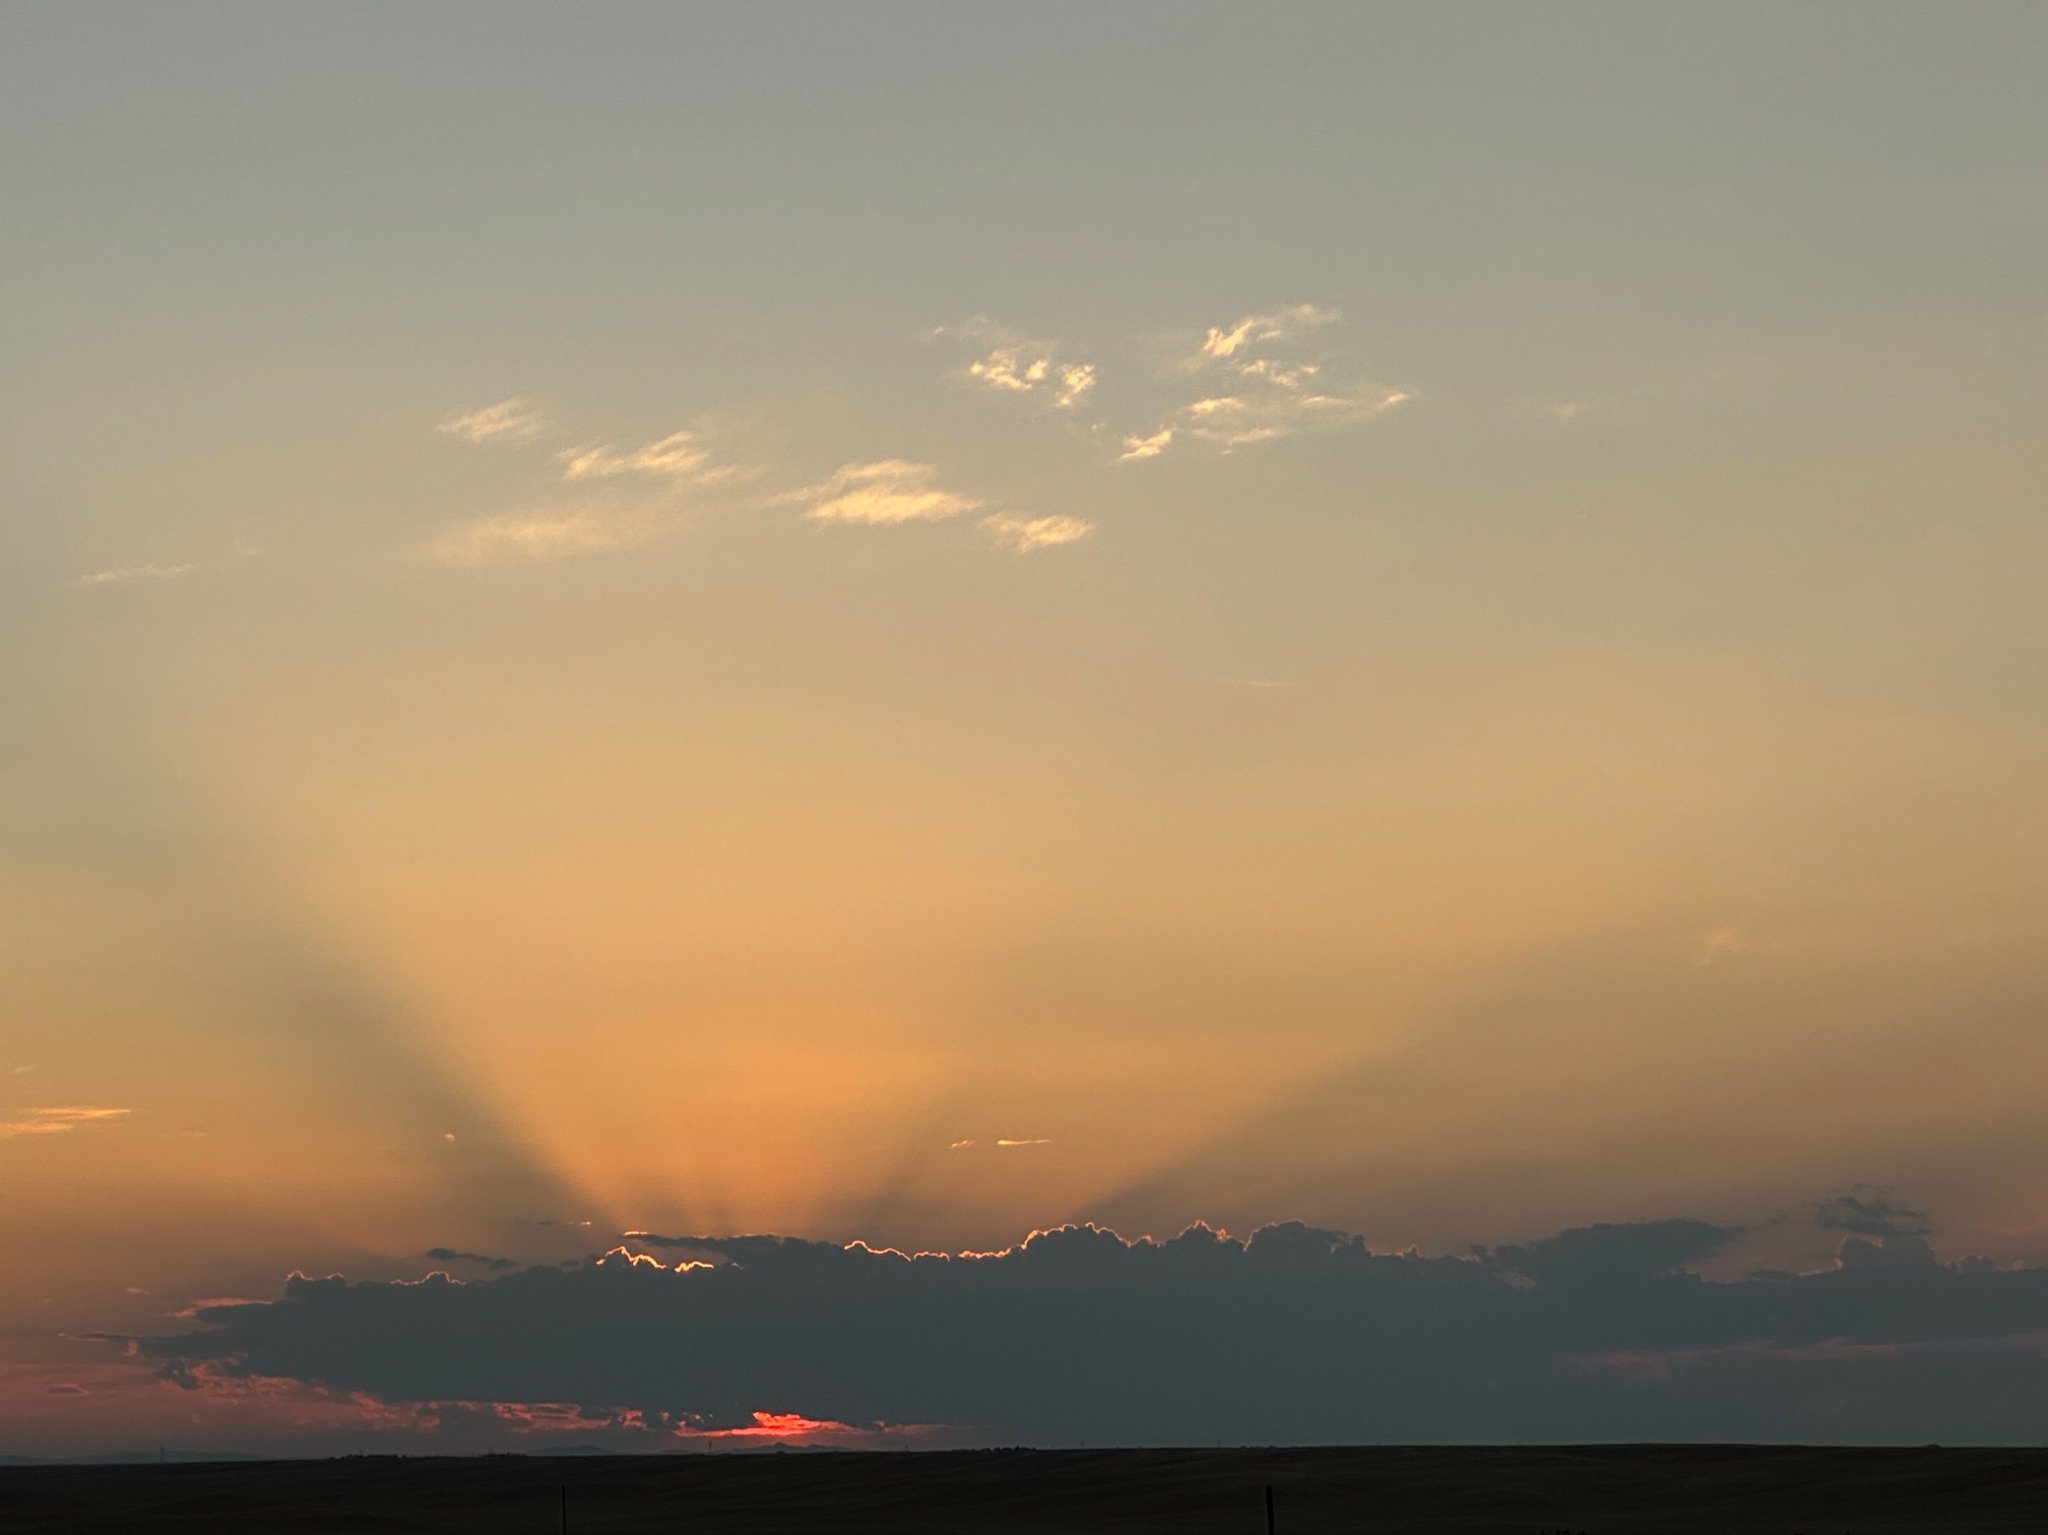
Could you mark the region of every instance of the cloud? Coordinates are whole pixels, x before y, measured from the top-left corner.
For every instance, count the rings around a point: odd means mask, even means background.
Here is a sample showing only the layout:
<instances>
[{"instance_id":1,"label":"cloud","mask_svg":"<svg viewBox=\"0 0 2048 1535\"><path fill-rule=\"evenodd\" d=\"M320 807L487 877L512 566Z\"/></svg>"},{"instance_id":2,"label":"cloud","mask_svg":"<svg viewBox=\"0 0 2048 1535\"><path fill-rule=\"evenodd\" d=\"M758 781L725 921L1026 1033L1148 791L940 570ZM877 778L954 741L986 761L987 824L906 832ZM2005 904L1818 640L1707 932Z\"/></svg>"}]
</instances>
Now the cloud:
<instances>
[{"instance_id":1,"label":"cloud","mask_svg":"<svg viewBox=\"0 0 2048 1535\"><path fill-rule=\"evenodd\" d=\"M1835 1193L1820 1202L1816 1212L1816 1223L1823 1228L1864 1237L1923 1237L1932 1232L1925 1213L1894 1203L1888 1191L1868 1184L1857 1184Z\"/></svg>"},{"instance_id":2,"label":"cloud","mask_svg":"<svg viewBox=\"0 0 2048 1535\"><path fill-rule=\"evenodd\" d=\"M1001 347L969 364L966 372L971 379L994 389L1024 393L1044 392L1055 409L1072 408L1094 388L1097 379L1095 365L1056 363L1049 355L1032 355L1018 347Z\"/></svg>"},{"instance_id":3,"label":"cloud","mask_svg":"<svg viewBox=\"0 0 2048 1535\"><path fill-rule=\"evenodd\" d=\"M179 578L203 568L202 562L185 562L173 565L144 564L107 569L80 575L78 585L89 586L124 582L132 580L167 580Z\"/></svg>"},{"instance_id":4,"label":"cloud","mask_svg":"<svg viewBox=\"0 0 2048 1535\"><path fill-rule=\"evenodd\" d=\"M1096 371L1094 364L1082 364L1063 365L1058 368L1058 387L1052 401L1055 408L1070 408L1095 387Z\"/></svg>"},{"instance_id":5,"label":"cloud","mask_svg":"<svg viewBox=\"0 0 2048 1535\"><path fill-rule=\"evenodd\" d=\"M1684 1219L1589 1226L1454 1258L1372 1251L1359 1237L1287 1221L1240 1240L1198 1225L1167 1241L1131 1240L1086 1224L1037 1233L1003 1252L945 1256L767 1236L636 1235L634 1246L569 1269L533 1268L464 1284L437 1275L413 1284L291 1277L278 1300L201 1308L194 1332L136 1339L141 1355L197 1379L309 1383L390 1403L582 1403L669 1423L747 1425L757 1412L847 1424L945 1424L1001 1442L1302 1442L1673 1439L2032 1442L2048 1377L2048 1271L1914 1261L1839 1264L1816 1273L1709 1282L1691 1270L1738 1235L1724 1224Z\"/></svg>"},{"instance_id":6,"label":"cloud","mask_svg":"<svg viewBox=\"0 0 2048 1535\"><path fill-rule=\"evenodd\" d=\"M1031 516L1003 513L989 516L981 520L980 526L994 537L998 543L1019 553L1075 542L1091 533L1093 525L1081 519L1064 515Z\"/></svg>"},{"instance_id":7,"label":"cloud","mask_svg":"<svg viewBox=\"0 0 2048 1535\"><path fill-rule=\"evenodd\" d=\"M558 454L563 480L572 483L638 478L664 482L660 489L641 493L652 498L630 503L596 501L569 507L540 507L488 515L453 526L429 541L422 550L426 558L451 566L475 566L502 560L539 560L615 550L641 544L675 531L683 522L682 490L713 485L736 478L744 472L739 466L715 464L694 431L679 430L629 450L607 444L571 449Z\"/></svg>"},{"instance_id":8,"label":"cloud","mask_svg":"<svg viewBox=\"0 0 2048 1535\"><path fill-rule=\"evenodd\" d=\"M1695 950L1694 963L1696 967L1707 968L1726 960L1742 956L1781 953L1785 946L1782 942L1760 936L1739 927L1723 926L1711 930L1702 935Z\"/></svg>"},{"instance_id":9,"label":"cloud","mask_svg":"<svg viewBox=\"0 0 2048 1535\"><path fill-rule=\"evenodd\" d=\"M1193 374L1204 387L1197 396L1169 407L1166 420L1151 436L1125 435L1119 463L1156 458L1176 445L1199 444L1229 451L1307 432L1356 425L1372 420L1413 398L1411 392L1372 381L1331 355L1304 351L1304 338L1338 324L1341 317L1337 309L1302 304L1275 311L1245 315L1232 324L1209 326L1203 339L1171 372L1184 378Z\"/></svg>"},{"instance_id":10,"label":"cloud","mask_svg":"<svg viewBox=\"0 0 2048 1535\"><path fill-rule=\"evenodd\" d=\"M514 1260L504 1257L491 1256L443 1247L436 1247L428 1250L423 1256L430 1260L438 1262L468 1262L478 1264L494 1271L508 1270L515 1266Z\"/></svg>"},{"instance_id":11,"label":"cloud","mask_svg":"<svg viewBox=\"0 0 2048 1535\"><path fill-rule=\"evenodd\" d=\"M963 376L971 383L1001 394L1039 398L1057 410L1071 410L1092 393L1098 380L1095 364L1062 356L1053 344L1029 339L986 316L976 316L957 325L938 327L934 336L958 336L986 345L989 349L966 365Z\"/></svg>"},{"instance_id":12,"label":"cloud","mask_svg":"<svg viewBox=\"0 0 2048 1535\"><path fill-rule=\"evenodd\" d=\"M1117 462L1141 461L1159 456L1173 443L1174 430L1169 424L1147 437L1127 436L1123 439L1123 451L1118 458Z\"/></svg>"},{"instance_id":13,"label":"cloud","mask_svg":"<svg viewBox=\"0 0 2048 1535\"><path fill-rule=\"evenodd\" d=\"M1229 327L1210 327L1197 353L1196 363L1233 360L1260 343L1292 338L1304 332L1334 324L1342 318L1340 310L1307 304L1300 304L1269 313L1246 315Z\"/></svg>"},{"instance_id":14,"label":"cloud","mask_svg":"<svg viewBox=\"0 0 2048 1535\"><path fill-rule=\"evenodd\" d=\"M1227 452L1309 431L1367 423L1413 397L1411 391L1374 381L1326 350L1310 350L1342 317L1336 308L1306 303L1243 315L1231 323L1208 326L1198 339L1174 338L1172 355L1162 363L1155 354L1149 385L1138 368L1118 388L1119 407L1143 407L1158 424L1151 432L1116 429L1117 462L1140 462L1192 444ZM1081 417L1094 400L1099 378L1096 363L1074 361L1047 342L1029 339L983 315L954 326L940 327L933 335L968 338L983 350L963 367L961 377L970 384L1010 398L1036 398ZM1110 424L1097 412L1084 423L1091 434L1108 432Z\"/></svg>"},{"instance_id":15,"label":"cloud","mask_svg":"<svg viewBox=\"0 0 2048 1535\"><path fill-rule=\"evenodd\" d=\"M588 507L570 510L510 513L472 520L447 530L427 544L423 552L429 559L452 566L476 566L503 559L541 560L618 549L650 541L678 525L675 516L658 508L618 509Z\"/></svg>"},{"instance_id":16,"label":"cloud","mask_svg":"<svg viewBox=\"0 0 2048 1535\"><path fill-rule=\"evenodd\" d=\"M22 1118L0 1122L0 1140L27 1137L70 1133L82 1127L112 1120L128 1115L131 1111L122 1107L88 1106L58 1106L28 1110Z\"/></svg>"},{"instance_id":17,"label":"cloud","mask_svg":"<svg viewBox=\"0 0 2048 1535\"><path fill-rule=\"evenodd\" d=\"M1569 426L1596 417L1628 413L1628 402L1610 397L1556 397L1533 395L1521 395L1510 404L1510 415L1518 420L1540 422L1560 426Z\"/></svg>"},{"instance_id":18,"label":"cloud","mask_svg":"<svg viewBox=\"0 0 2048 1535\"><path fill-rule=\"evenodd\" d=\"M1050 1138L1000 1138L994 1143L999 1147L1024 1147L1051 1144Z\"/></svg>"},{"instance_id":19,"label":"cloud","mask_svg":"<svg viewBox=\"0 0 2048 1535\"><path fill-rule=\"evenodd\" d=\"M913 521L946 519L979 508L981 501L936 486L937 469L928 464L892 459L845 464L824 481L775 498L780 502L806 505L805 517L818 521L876 525L894 525Z\"/></svg>"},{"instance_id":20,"label":"cloud","mask_svg":"<svg viewBox=\"0 0 2048 1535\"><path fill-rule=\"evenodd\" d=\"M544 422L541 413L532 403L522 398L514 397L477 409L455 415L439 424L435 430L476 443L529 441L542 433Z\"/></svg>"},{"instance_id":21,"label":"cloud","mask_svg":"<svg viewBox=\"0 0 2048 1535\"><path fill-rule=\"evenodd\" d=\"M1183 407L1181 415L1185 436L1229 449L1264 442L1306 431L1363 423L1384 414L1412 398L1408 391L1393 389L1369 389L1345 393L1311 392L1276 375L1268 378L1266 387L1199 399Z\"/></svg>"},{"instance_id":22,"label":"cloud","mask_svg":"<svg viewBox=\"0 0 2048 1535\"><path fill-rule=\"evenodd\" d=\"M175 564L139 564L102 570L79 575L76 585L87 587L122 583L139 580L175 580L207 569L235 565L260 556L261 551L245 543L237 542L230 546L228 552L218 559L180 562Z\"/></svg>"},{"instance_id":23,"label":"cloud","mask_svg":"<svg viewBox=\"0 0 2048 1535\"><path fill-rule=\"evenodd\" d=\"M710 466L710 454L691 431L681 430L627 452L608 445L567 451L559 456L564 464L563 479L570 481L631 475L662 477L676 483L701 483L730 478L737 472L733 466Z\"/></svg>"}]
</instances>

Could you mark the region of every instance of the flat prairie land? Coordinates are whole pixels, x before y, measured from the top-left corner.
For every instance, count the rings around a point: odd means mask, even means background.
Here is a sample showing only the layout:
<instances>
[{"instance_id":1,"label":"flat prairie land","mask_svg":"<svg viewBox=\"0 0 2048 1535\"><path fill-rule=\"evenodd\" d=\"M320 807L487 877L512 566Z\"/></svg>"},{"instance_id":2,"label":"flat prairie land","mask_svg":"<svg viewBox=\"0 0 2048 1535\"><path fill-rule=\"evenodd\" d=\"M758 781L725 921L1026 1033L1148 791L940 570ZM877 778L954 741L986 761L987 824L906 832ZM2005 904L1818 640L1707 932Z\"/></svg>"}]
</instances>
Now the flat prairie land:
<instances>
[{"instance_id":1,"label":"flat prairie land","mask_svg":"<svg viewBox=\"0 0 2048 1535\"><path fill-rule=\"evenodd\" d=\"M496 1535L560 1535L598 1535L661 1531L679 1535L918 1535L1265 1535L1265 1487L1273 1487L1278 1534L1621 1535L1631 1531L1770 1532L1799 1535L2048 1530L2048 1449L1598 1446L953 1451L558 1457L388 1458L112 1466L49 1465L0 1467L0 1532L10 1535L117 1532L491 1532Z\"/></svg>"}]
</instances>

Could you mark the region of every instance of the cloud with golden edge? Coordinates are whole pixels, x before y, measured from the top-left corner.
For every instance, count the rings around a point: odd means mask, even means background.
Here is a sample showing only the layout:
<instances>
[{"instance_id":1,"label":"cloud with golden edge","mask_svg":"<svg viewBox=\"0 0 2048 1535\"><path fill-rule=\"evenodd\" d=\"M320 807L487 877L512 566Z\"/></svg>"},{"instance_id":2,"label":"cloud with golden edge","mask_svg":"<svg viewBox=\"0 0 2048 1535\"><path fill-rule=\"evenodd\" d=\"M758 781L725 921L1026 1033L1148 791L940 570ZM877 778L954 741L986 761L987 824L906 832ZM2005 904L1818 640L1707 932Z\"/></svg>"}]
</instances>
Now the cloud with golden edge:
<instances>
[{"instance_id":1,"label":"cloud with golden edge","mask_svg":"<svg viewBox=\"0 0 2048 1535\"><path fill-rule=\"evenodd\" d=\"M982 519L980 525L1002 546L1018 553L1028 553L1037 549L1072 543L1086 536L1092 531L1093 525L1082 519L1065 515L1028 516L1020 514L998 513Z\"/></svg>"},{"instance_id":2,"label":"cloud with golden edge","mask_svg":"<svg viewBox=\"0 0 2048 1535\"><path fill-rule=\"evenodd\" d=\"M1034 1138L1030 1139L998 1139L995 1143L998 1148L1007 1148L1037 1146L1051 1144L1050 1138Z\"/></svg>"},{"instance_id":3,"label":"cloud with golden edge","mask_svg":"<svg viewBox=\"0 0 2048 1535\"><path fill-rule=\"evenodd\" d=\"M542 413L530 402L518 396L488 406L455 415L439 424L436 430L474 443L530 441L541 433L544 425Z\"/></svg>"},{"instance_id":4,"label":"cloud with golden edge","mask_svg":"<svg viewBox=\"0 0 2048 1535\"><path fill-rule=\"evenodd\" d=\"M804 516L813 521L871 525L896 525L916 521L943 520L978 508L982 501L938 487L937 472L933 465L897 459L844 464L823 482L784 494L776 501L805 505Z\"/></svg>"},{"instance_id":5,"label":"cloud with golden edge","mask_svg":"<svg viewBox=\"0 0 2048 1535\"><path fill-rule=\"evenodd\" d=\"M28 1110L23 1118L0 1122L0 1140L71 1133L79 1128L120 1118L129 1114L129 1109L121 1107L75 1105L48 1107Z\"/></svg>"}]
</instances>

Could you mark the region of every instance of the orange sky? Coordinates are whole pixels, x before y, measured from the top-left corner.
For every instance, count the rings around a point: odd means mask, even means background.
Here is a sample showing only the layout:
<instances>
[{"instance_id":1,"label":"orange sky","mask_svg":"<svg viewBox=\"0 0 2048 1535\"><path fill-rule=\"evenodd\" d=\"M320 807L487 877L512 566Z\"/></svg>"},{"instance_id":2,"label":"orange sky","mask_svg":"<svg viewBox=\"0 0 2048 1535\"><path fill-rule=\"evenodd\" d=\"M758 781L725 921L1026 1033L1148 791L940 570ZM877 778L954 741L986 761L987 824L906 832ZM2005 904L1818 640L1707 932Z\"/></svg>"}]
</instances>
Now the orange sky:
<instances>
[{"instance_id":1,"label":"orange sky","mask_svg":"<svg viewBox=\"0 0 2048 1535\"><path fill-rule=\"evenodd\" d=\"M1892 12L1850 39L1785 16L1761 53L1734 21L1298 11L1290 21L1210 14L1162 39L1124 12L1079 49L1067 22L869 20L610 13L573 39L536 13L473 40L448 19L244 15L203 7L132 37L89 16L40 16L0 70L9 220L0 560L0 1331L24 1401L115 1365L62 1333L137 1330L207 1294L271 1294L287 1270L415 1277L430 1246L556 1262L643 1228L991 1248L1070 1219L1141 1233L1297 1218L1440 1252L1592 1222L1689 1215L1756 1228L1735 1263L1823 1263L1834 1238L1778 1219L1861 1182L1930 1210L1944 1256L2048 1257L2041 946L2048 826L2038 245L2044 117L2022 65L2043 43L2028 11Z\"/></svg>"}]
</instances>

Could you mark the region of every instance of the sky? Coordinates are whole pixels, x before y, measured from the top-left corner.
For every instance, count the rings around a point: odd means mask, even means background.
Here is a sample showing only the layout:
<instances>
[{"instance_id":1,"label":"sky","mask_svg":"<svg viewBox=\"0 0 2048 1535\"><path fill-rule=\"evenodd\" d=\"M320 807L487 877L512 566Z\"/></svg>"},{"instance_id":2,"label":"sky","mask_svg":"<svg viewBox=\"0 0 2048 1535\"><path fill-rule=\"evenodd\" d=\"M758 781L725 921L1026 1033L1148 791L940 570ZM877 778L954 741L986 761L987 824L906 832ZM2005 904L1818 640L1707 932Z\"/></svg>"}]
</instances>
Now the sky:
<instances>
[{"instance_id":1,"label":"sky","mask_svg":"<svg viewBox=\"0 0 2048 1535\"><path fill-rule=\"evenodd\" d=\"M1540 1438L2038 1439L2048 1398L2048 712L2047 14L2038 5L885 4L0 5L0 1405L0 1453L614 1445Z\"/></svg>"}]
</instances>

